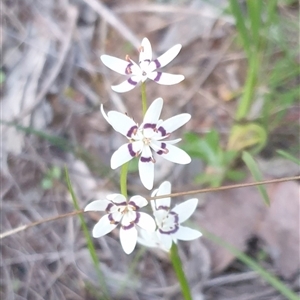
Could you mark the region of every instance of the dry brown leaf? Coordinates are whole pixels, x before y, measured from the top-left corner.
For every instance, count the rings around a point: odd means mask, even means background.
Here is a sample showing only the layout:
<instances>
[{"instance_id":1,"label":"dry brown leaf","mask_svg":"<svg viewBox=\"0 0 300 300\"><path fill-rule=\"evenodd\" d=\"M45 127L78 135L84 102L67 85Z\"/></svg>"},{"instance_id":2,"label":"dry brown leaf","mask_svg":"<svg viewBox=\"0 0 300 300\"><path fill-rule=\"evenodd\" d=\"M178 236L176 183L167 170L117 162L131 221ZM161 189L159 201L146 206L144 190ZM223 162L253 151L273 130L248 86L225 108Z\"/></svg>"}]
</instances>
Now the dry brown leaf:
<instances>
[{"instance_id":1,"label":"dry brown leaf","mask_svg":"<svg viewBox=\"0 0 300 300\"><path fill-rule=\"evenodd\" d=\"M200 220L200 226L221 238L243 252L246 248L247 240L252 237L263 218L267 209L264 204L258 191L255 187L249 187L247 188L225 191L221 193L211 193L206 195L206 203L202 212L202 217ZM210 251L211 255L212 272L215 273L219 272L228 266L234 259L234 255L224 248L205 238L203 238L204 243L205 243Z\"/></svg>"},{"instance_id":2,"label":"dry brown leaf","mask_svg":"<svg viewBox=\"0 0 300 300\"><path fill-rule=\"evenodd\" d=\"M297 182L283 182L270 186L269 191L271 206L267 211L266 216L261 225L257 233L257 235L265 241L268 247L268 251L273 259L275 266L281 276L287 278L291 277L300 270L300 235L299 231L300 219L300 188Z\"/></svg>"},{"instance_id":3,"label":"dry brown leaf","mask_svg":"<svg viewBox=\"0 0 300 300\"><path fill-rule=\"evenodd\" d=\"M257 188L253 187L225 191L221 193L215 193L207 194L206 199L206 203L203 209L200 221L200 226L221 238L241 251L245 251L247 246L247 241L254 236L262 239L267 245L268 254L273 258L275 268L280 275L286 278L292 277L296 272L300 270L299 251L300 239L299 232L300 214L299 210L300 204L300 191L298 183L294 182L287 182L270 185L267 188L271 204L269 208L265 206ZM206 238L202 238L210 252L211 256L212 272L217 273L225 269L234 259L234 255L224 248L218 245Z\"/></svg>"}]
</instances>

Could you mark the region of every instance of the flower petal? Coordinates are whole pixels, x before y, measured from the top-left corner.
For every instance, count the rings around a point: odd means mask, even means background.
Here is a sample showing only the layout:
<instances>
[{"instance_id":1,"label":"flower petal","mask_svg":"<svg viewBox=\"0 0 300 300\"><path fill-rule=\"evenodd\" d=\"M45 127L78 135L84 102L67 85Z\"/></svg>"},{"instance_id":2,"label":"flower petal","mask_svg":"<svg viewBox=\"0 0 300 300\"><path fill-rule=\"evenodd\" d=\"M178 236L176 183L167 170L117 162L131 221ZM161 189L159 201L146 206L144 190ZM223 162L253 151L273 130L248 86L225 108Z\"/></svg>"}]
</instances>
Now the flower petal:
<instances>
[{"instance_id":1,"label":"flower petal","mask_svg":"<svg viewBox=\"0 0 300 300\"><path fill-rule=\"evenodd\" d=\"M148 146L143 151L138 165L140 178L143 185L149 190L153 189L154 175L154 164L152 160L151 161L152 156L151 151Z\"/></svg>"},{"instance_id":2,"label":"flower petal","mask_svg":"<svg viewBox=\"0 0 300 300\"><path fill-rule=\"evenodd\" d=\"M106 209L111 203L111 202L105 199L101 200L96 200L90 203L85 207L84 211L106 211Z\"/></svg>"},{"instance_id":3,"label":"flower petal","mask_svg":"<svg viewBox=\"0 0 300 300\"><path fill-rule=\"evenodd\" d=\"M190 157L186 152L179 148L171 144L168 144L166 141L167 145L168 153L165 153L161 154L162 157L172 162L180 164L187 164L191 162L191 158Z\"/></svg>"},{"instance_id":4,"label":"flower petal","mask_svg":"<svg viewBox=\"0 0 300 300\"><path fill-rule=\"evenodd\" d=\"M139 212L140 216L139 220L138 221L137 225L143 229L149 232L154 232L156 228L156 224L154 220L151 216L146 213L142 212Z\"/></svg>"},{"instance_id":5,"label":"flower petal","mask_svg":"<svg viewBox=\"0 0 300 300\"><path fill-rule=\"evenodd\" d=\"M118 226L118 224L112 224L109 219L108 216L110 215L106 214L108 215L104 215L96 224L93 229L92 234L94 238L98 238L105 235L110 232Z\"/></svg>"},{"instance_id":6,"label":"flower petal","mask_svg":"<svg viewBox=\"0 0 300 300\"><path fill-rule=\"evenodd\" d=\"M167 251L169 251L171 249L173 240L172 241L172 236L168 234L161 234L159 231L159 240L160 242Z\"/></svg>"},{"instance_id":7,"label":"flower petal","mask_svg":"<svg viewBox=\"0 0 300 300\"><path fill-rule=\"evenodd\" d=\"M171 193L171 183L168 181L164 181L159 187L156 194L152 196L157 196L166 195ZM171 198L169 197L164 198L155 200L153 200L157 203L155 203L155 207L158 208L159 206L163 206L170 207L171 202Z\"/></svg>"},{"instance_id":8,"label":"flower petal","mask_svg":"<svg viewBox=\"0 0 300 300\"><path fill-rule=\"evenodd\" d=\"M158 72L153 72L149 74L148 73L148 78L160 84L165 85L173 85L178 83L184 80L185 77L182 75L173 74Z\"/></svg>"},{"instance_id":9,"label":"flower petal","mask_svg":"<svg viewBox=\"0 0 300 300\"><path fill-rule=\"evenodd\" d=\"M121 194L112 194L113 196L113 198L108 196L106 197L114 203L117 204L123 204L124 202L124 205L127 204L127 200L125 196Z\"/></svg>"},{"instance_id":10,"label":"flower petal","mask_svg":"<svg viewBox=\"0 0 300 300\"><path fill-rule=\"evenodd\" d=\"M150 41L146 38L143 38L141 45L141 47L139 57L139 62L146 60L152 61L152 49Z\"/></svg>"},{"instance_id":11,"label":"flower petal","mask_svg":"<svg viewBox=\"0 0 300 300\"><path fill-rule=\"evenodd\" d=\"M120 232L120 241L123 249L126 254L130 254L134 249L136 245L137 239L137 229L134 227L133 227L129 229L125 229L121 227Z\"/></svg>"},{"instance_id":12,"label":"flower petal","mask_svg":"<svg viewBox=\"0 0 300 300\"><path fill-rule=\"evenodd\" d=\"M121 93L129 91L135 88L136 85L141 81L141 77L139 76L133 76L128 79L117 85L111 86L111 89L116 92Z\"/></svg>"},{"instance_id":13,"label":"flower petal","mask_svg":"<svg viewBox=\"0 0 300 300\"><path fill-rule=\"evenodd\" d=\"M158 121L162 110L163 104L163 100L162 98L158 98L154 100L149 107L146 112L143 121L143 125L146 124L157 124Z\"/></svg>"},{"instance_id":14,"label":"flower petal","mask_svg":"<svg viewBox=\"0 0 300 300\"><path fill-rule=\"evenodd\" d=\"M157 69L163 67L169 63L177 56L180 51L182 47L182 45L178 44L176 45L175 45L163 54L160 56L155 60L151 63L155 63L157 67L156 67Z\"/></svg>"},{"instance_id":15,"label":"flower petal","mask_svg":"<svg viewBox=\"0 0 300 300\"><path fill-rule=\"evenodd\" d=\"M161 123L158 129L159 132L163 133L165 132L166 134L171 133L179 128L185 124L191 119L191 115L187 113L183 113L185 114L180 114L172 117L168 119Z\"/></svg>"},{"instance_id":16,"label":"flower petal","mask_svg":"<svg viewBox=\"0 0 300 300\"><path fill-rule=\"evenodd\" d=\"M183 202L175 206L171 211L177 213L179 218L179 223L181 223L187 220L193 213L196 209L198 203L198 199L197 198L193 198Z\"/></svg>"},{"instance_id":17,"label":"flower petal","mask_svg":"<svg viewBox=\"0 0 300 300\"><path fill-rule=\"evenodd\" d=\"M111 158L111 168L114 169L115 169L127 162L131 160L134 156L132 156L128 148L128 145L130 144L124 144L118 149L114 152Z\"/></svg>"},{"instance_id":18,"label":"flower petal","mask_svg":"<svg viewBox=\"0 0 300 300\"><path fill-rule=\"evenodd\" d=\"M135 207L140 208L146 206L148 203L148 201L143 197L139 195L135 195L137 196L134 196L129 199L129 203L133 202L134 206L137 206Z\"/></svg>"},{"instance_id":19,"label":"flower petal","mask_svg":"<svg viewBox=\"0 0 300 300\"><path fill-rule=\"evenodd\" d=\"M100 59L105 66L118 73L123 75L127 75L126 70L129 64L129 62L125 60L120 59L112 56L106 55L101 55Z\"/></svg>"},{"instance_id":20,"label":"flower petal","mask_svg":"<svg viewBox=\"0 0 300 300\"><path fill-rule=\"evenodd\" d=\"M115 111L109 111L107 115L109 122L114 129L116 131L120 133L125 136L130 138L133 133L133 129L137 129L138 128L136 123L135 123L133 119L122 113Z\"/></svg>"},{"instance_id":21,"label":"flower petal","mask_svg":"<svg viewBox=\"0 0 300 300\"><path fill-rule=\"evenodd\" d=\"M202 237L202 233L197 230L193 229L188 227L180 226L177 232L173 234L173 235L176 239L181 240L187 241L199 238L201 235Z\"/></svg>"}]
</instances>

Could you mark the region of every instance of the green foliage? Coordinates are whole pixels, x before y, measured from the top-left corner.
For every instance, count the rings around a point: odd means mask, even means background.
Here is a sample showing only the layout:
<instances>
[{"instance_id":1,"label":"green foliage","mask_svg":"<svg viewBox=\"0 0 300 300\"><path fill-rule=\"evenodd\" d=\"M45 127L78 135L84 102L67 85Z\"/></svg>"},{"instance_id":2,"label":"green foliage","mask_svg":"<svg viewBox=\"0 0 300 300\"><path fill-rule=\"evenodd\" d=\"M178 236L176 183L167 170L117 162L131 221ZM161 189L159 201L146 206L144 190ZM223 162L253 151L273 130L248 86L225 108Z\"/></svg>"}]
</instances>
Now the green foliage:
<instances>
[{"instance_id":1,"label":"green foliage","mask_svg":"<svg viewBox=\"0 0 300 300\"><path fill-rule=\"evenodd\" d=\"M229 138L228 145L229 150L241 151L245 149L251 149L251 153L258 153L262 149L263 149L267 142L267 134L265 129L261 125L254 123L248 123L246 124L237 124L232 127L231 134Z\"/></svg>"},{"instance_id":2,"label":"green foliage","mask_svg":"<svg viewBox=\"0 0 300 300\"><path fill-rule=\"evenodd\" d=\"M41 182L41 185L44 190L51 189L53 186L55 181L60 179L61 177L61 168L57 166L53 166L49 169L48 169Z\"/></svg>"},{"instance_id":3,"label":"green foliage","mask_svg":"<svg viewBox=\"0 0 300 300\"><path fill-rule=\"evenodd\" d=\"M204 161L207 165L206 172L197 176L195 182L208 184L213 187L217 187L220 186L224 179L228 179L237 181L244 178L244 173L240 171L231 169L233 163L237 156L238 152L236 151L229 151L223 150L220 144L220 140L219 135L217 131L213 130L205 135L203 138L194 133L187 133L184 138L185 142L183 148L191 157L198 158Z\"/></svg>"}]
</instances>

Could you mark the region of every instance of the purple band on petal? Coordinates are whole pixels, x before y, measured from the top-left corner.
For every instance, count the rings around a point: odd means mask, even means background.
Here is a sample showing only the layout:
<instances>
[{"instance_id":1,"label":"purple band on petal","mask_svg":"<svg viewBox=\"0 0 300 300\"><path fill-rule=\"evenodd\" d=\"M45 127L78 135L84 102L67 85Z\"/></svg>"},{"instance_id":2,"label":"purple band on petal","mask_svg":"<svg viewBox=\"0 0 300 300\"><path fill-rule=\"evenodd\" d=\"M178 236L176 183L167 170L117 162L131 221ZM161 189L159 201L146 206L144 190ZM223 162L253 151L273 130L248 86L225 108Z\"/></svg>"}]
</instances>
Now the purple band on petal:
<instances>
[{"instance_id":1,"label":"purple band on petal","mask_svg":"<svg viewBox=\"0 0 300 300\"><path fill-rule=\"evenodd\" d=\"M140 213L138 212L136 212L136 219L134 221L135 224L139 223L140 219Z\"/></svg>"},{"instance_id":2,"label":"purple band on petal","mask_svg":"<svg viewBox=\"0 0 300 300\"><path fill-rule=\"evenodd\" d=\"M124 230L128 230L134 227L136 225L133 223L131 223L127 226L122 225L122 227Z\"/></svg>"},{"instance_id":3,"label":"purple band on petal","mask_svg":"<svg viewBox=\"0 0 300 300\"><path fill-rule=\"evenodd\" d=\"M108 214L108 218L110 222L110 223L115 224L119 224L119 222L113 219L113 214Z\"/></svg>"},{"instance_id":4,"label":"purple band on petal","mask_svg":"<svg viewBox=\"0 0 300 300\"><path fill-rule=\"evenodd\" d=\"M125 74L131 74L131 66L133 66L133 63L129 63L126 68L125 70Z\"/></svg>"},{"instance_id":5,"label":"purple band on petal","mask_svg":"<svg viewBox=\"0 0 300 300\"><path fill-rule=\"evenodd\" d=\"M160 131L162 136L166 136L167 134L166 130L162 127L160 126L158 129L159 133Z\"/></svg>"},{"instance_id":6,"label":"purple band on petal","mask_svg":"<svg viewBox=\"0 0 300 300\"><path fill-rule=\"evenodd\" d=\"M151 162L152 160L152 158L150 157L143 157L141 156L140 160L141 158L141 162Z\"/></svg>"},{"instance_id":7,"label":"purple band on petal","mask_svg":"<svg viewBox=\"0 0 300 300\"><path fill-rule=\"evenodd\" d=\"M115 204L109 203L111 204L108 204L105 210L108 212L109 212L114 205Z\"/></svg>"},{"instance_id":8,"label":"purple band on petal","mask_svg":"<svg viewBox=\"0 0 300 300\"><path fill-rule=\"evenodd\" d=\"M173 234L177 232L179 228L179 225L175 224L177 225L173 226L175 227L169 230L165 230L159 229L159 232L162 234Z\"/></svg>"},{"instance_id":9,"label":"purple band on petal","mask_svg":"<svg viewBox=\"0 0 300 300\"><path fill-rule=\"evenodd\" d=\"M161 205L161 206L158 207L157 210L164 210L169 211L170 207Z\"/></svg>"},{"instance_id":10,"label":"purple band on petal","mask_svg":"<svg viewBox=\"0 0 300 300\"><path fill-rule=\"evenodd\" d=\"M136 205L137 204L133 201L129 201L128 204L129 205L133 206L135 209L139 209L140 207Z\"/></svg>"},{"instance_id":11,"label":"purple band on petal","mask_svg":"<svg viewBox=\"0 0 300 300\"><path fill-rule=\"evenodd\" d=\"M144 124L143 128L146 129L150 128L155 129L156 128L156 124L155 124L148 123Z\"/></svg>"},{"instance_id":12,"label":"purple band on petal","mask_svg":"<svg viewBox=\"0 0 300 300\"><path fill-rule=\"evenodd\" d=\"M160 150L156 152L156 153L160 155L164 154L164 151ZM161 148L164 149L166 148L166 143L161 143Z\"/></svg>"},{"instance_id":13,"label":"purple band on petal","mask_svg":"<svg viewBox=\"0 0 300 300\"><path fill-rule=\"evenodd\" d=\"M130 77L127 81L128 81L128 83L134 86L136 86L137 82L133 81Z\"/></svg>"},{"instance_id":14,"label":"purple band on petal","mask_svg":"<svg viewBox=\"0 0 300 300\"><path fill-rule=\"evenodd\" d=\"M132 126L129 130L126 135L127 137L131 137L134 132L138 127L135 125L136 126Z\"/></svg>"},{"instance_id":15,"label":"purple band on petal","mask_svg":"<svg viewBox=\"0 0 300 300\"><path fill-rule=\"evenodd\" d=\"M133 152L133 147L131 143L128 144L128 149L130 154L132 157L136 157L137 154L134 150Z\"/></svg>"},{"instance_id":16,"label":"purple band on petal","mask_svg":"<svg viewBox=\"0 0 300 300\"><path fill-rule=\"evenodd\" d=\"M114 204L117 206L126 206L127 204L127 203L125 200L124 202L116 203Z\"/></svg>"},{"instance_id":17,"label":"purple band on petal","mask_svg":"<svg viewBox=\"0 0 300 300\"><path fill-rule=\"evenodd\" d=\"M174 217L174 221L177 225L179 223L179 219L178 214L172 211L171 212L170 210L169 215L173 215Z\"/></svg>"},{"instance_id":18,"label":"purple band on petal","mask_svg":"<svg viewBox=\"0 0 300 300\"><path fill-rule=\"evenodd\" d=\"M155 63L156 67L156 69L160 68L161 65L159 61L157 60L159 59L155 59L153 62Z\"/></svg>"},{"instance_id":19,"label":"purple band on petal","mask_svg":"<svg viewBox=\"0 0 300 300\"><path fill-rule=\"evenodd\" d=\"M158 82L160 80L162 73L163 72L157 72L157 75L154 79L154 81Z\"/></svg>"}]
</instances>

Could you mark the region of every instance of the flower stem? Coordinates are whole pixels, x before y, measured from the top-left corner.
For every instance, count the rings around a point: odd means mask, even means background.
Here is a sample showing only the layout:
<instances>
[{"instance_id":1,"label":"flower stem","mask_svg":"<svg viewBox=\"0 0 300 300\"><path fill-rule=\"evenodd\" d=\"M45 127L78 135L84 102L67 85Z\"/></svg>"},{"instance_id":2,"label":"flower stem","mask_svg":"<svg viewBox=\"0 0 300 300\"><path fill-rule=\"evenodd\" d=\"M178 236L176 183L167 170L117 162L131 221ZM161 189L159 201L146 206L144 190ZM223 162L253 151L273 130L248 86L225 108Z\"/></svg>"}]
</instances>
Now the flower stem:
<instances>
[{"instance_id":1,"label":"flower stem","mask_svg":"<svg viewBox=\"0 0 300 300\"><path fill-rule=\"evenodd\" d=\"M142 82L141 87L142 103L142 108L143 114L144 116L147 110L147 103L146 90L146 86L145 82Z\"/></svg>"},{"instance_id":2,"label":"flower stem","mask_svg":"<svg viewBox=\"0 0 300 300\"><path fill-rule=\"evenodd\" d=\"M185 300L192 300L192 298L189 286L185 275L182 267L182 263L178 254L178 249L176 244L174 243L173 242L170 252L170 258L175 272L181 287L182 294Z\"/></svg>"},{"instance_id":3,"label":"flower stem","mask_svg":"<svg viewBox=\"0 0 300 300\"><path fill-rule=\"evenodd\" d=\"M125 196L127 199L127 180L128 166L128 162L124 164L123 164L121 168L120 181L120 186L121 194Z\"/></svg>"}]
</instances>

